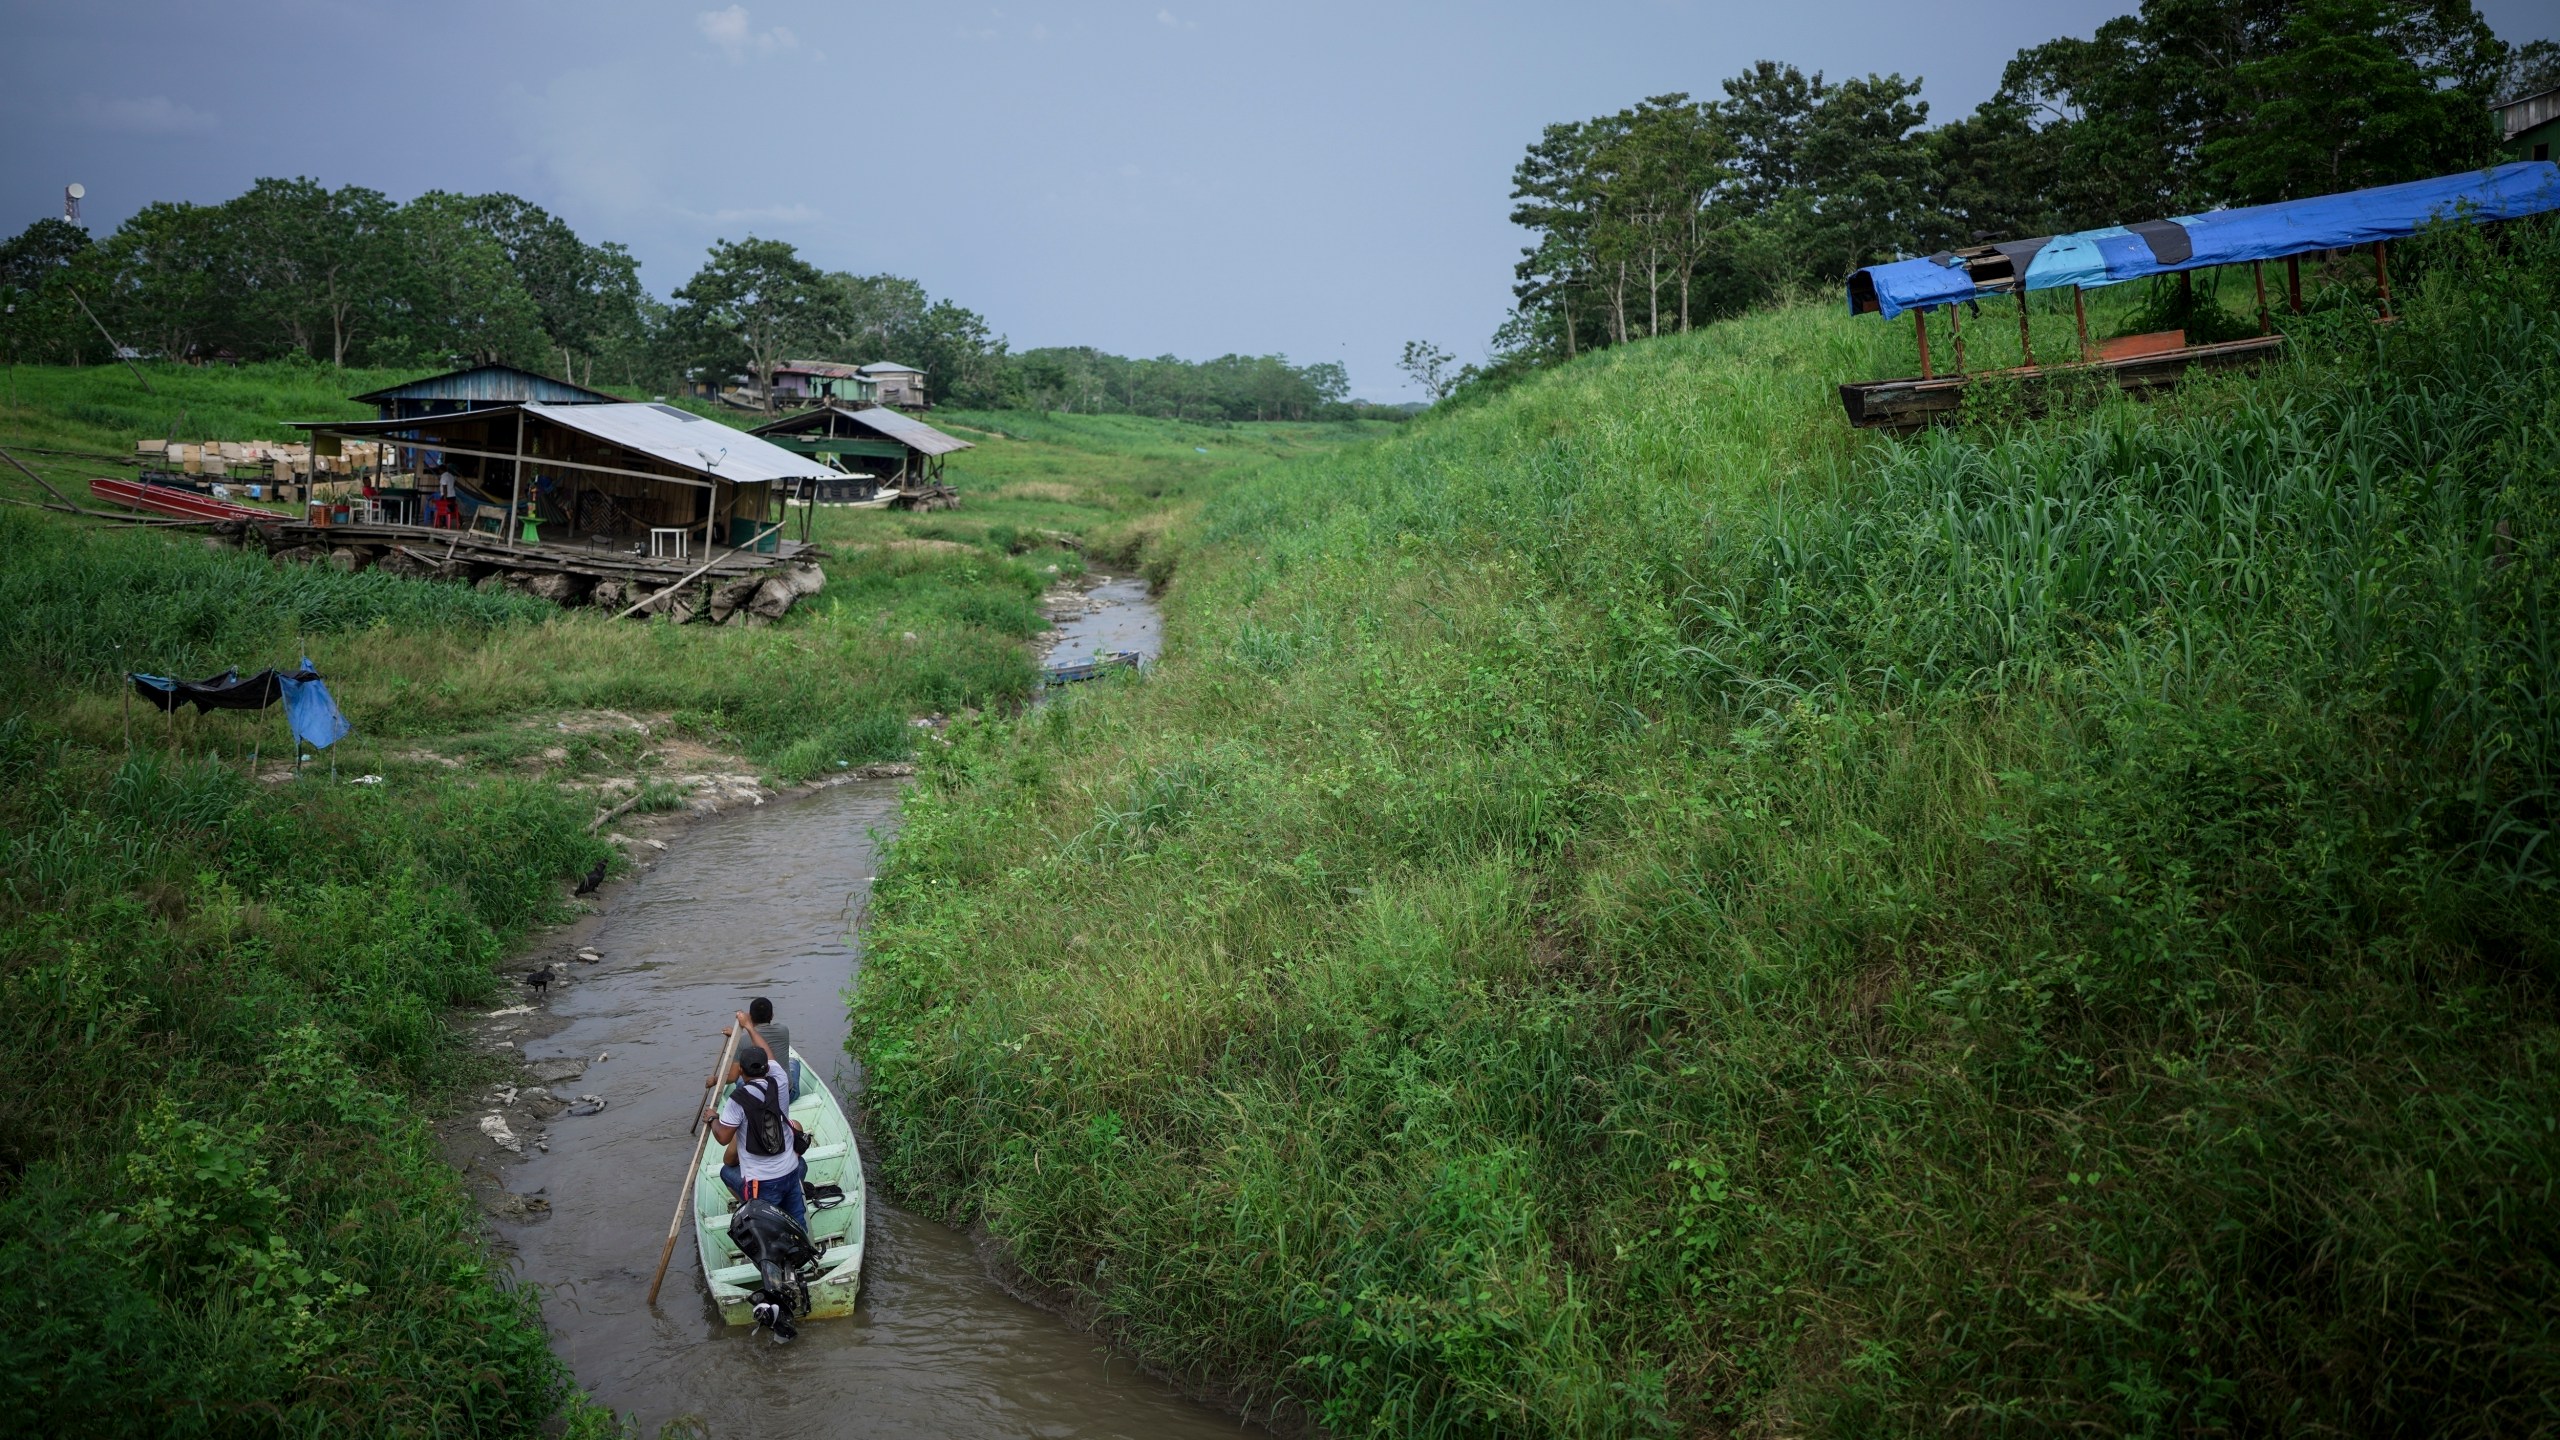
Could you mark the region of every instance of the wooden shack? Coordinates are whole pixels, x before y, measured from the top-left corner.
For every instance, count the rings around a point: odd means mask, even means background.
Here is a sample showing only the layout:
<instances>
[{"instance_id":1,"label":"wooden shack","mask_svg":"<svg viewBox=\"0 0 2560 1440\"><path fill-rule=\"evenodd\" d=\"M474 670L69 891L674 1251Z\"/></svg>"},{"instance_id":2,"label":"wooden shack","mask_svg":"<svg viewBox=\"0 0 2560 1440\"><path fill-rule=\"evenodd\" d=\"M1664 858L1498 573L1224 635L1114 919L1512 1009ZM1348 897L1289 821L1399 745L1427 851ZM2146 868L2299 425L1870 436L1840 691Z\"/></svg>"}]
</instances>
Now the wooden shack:
<instances>
[{"instance_id":1,"label":"wooden shack","mask_svg":"<svg viewBox=\"0 0 2560 1440\"><path fill-rule=\"evenodd\" d=\"M833 362L809 360L791 360L774 367L771 390L776 403L802 404L835 402L854 406L876 401L878 386L857 367Z\"/></svg>"},{"instance_id":2,"label":"wooden shack","mask_svg":"<svg viewBox=\"0 0 2560 1440\"><path fill-rule=\"evenodd\" d=\"M829 404L775 420L750 432L787 450L867 473L835 475L820 481L819 503L871 500L886 493L892 500L946 498L950 488L941 480L945 457L973 446L922 421L881 405L861 408Z\"/></svg>"},{"instance_id":3,"label":"wooden shack","mask_svg":"<svg viewBox=\"0 0 2560 1440\"><path fill-rule=\"evenodd\" d=\"M928 409L924 372L916 368L891 362L880 362L860 367L859 373L875 387L873 398L881 404L911 409Z\"/></svg>"},{"instance_id":4,"label":"wooden shack","mask_svg":"<svg viewBox=\"0 0 2560 1440\"><path fill-rule=\"evenodd\" d=\"M364 421L302 422L320 452L355 439L391 443L408 459L406 473L382 476L369 494L271 528L270 549L348 550L351 564L380 563L474 579L558 576L544 591L569 603L590 588L619 602L697 577L716 585L814 556L811 546L781 537L784 500L794 487L832 472L826 463L669 405L627 402L556 404L530 401L435 414ZM435 503L441 473L454 476L459 525L440 525Z\"/></svg>"},{"instance_id":5,"label":"wooden shack","mask_svg":"<svg viewBox=\"0 0 2560 1440\"><path fill-rule=\"evenodd\" d=\"M551 405L624 403L617 397L508 365L492 363L472 366L350 397L357 403L374 405L381 420L407 419L534 402Z\"/></svg>"}]
</instances>

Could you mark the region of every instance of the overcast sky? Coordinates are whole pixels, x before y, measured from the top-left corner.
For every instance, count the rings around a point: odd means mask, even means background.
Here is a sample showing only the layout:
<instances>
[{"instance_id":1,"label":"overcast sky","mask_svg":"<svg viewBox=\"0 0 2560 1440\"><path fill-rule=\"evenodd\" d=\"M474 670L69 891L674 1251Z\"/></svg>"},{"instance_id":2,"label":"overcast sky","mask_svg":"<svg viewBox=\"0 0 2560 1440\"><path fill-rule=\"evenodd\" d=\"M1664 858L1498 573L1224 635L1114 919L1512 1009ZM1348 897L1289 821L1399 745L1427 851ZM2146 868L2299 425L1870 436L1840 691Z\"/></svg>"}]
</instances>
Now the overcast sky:
<instances>
[{"instance_id":1,"label":"overcast sky","mask_svg":"<svg viewBox=\"0 0 2560 1440\"><path fill-rule=\"evenodd\" d=\"M1763 56L1838 75L1879 70L1925 76L1934 119L1953 118L1986 97L2015 49L2064 33L2085 35L2124 2L1720 4L1646 0L1482 4L1200 0L1006 4L457 0L396 6L339 0L45 4L0 0L0 234L58 210L66 181L86 184L85 220L99 236L151 200L222 201L267 174L373 186L403 200L425 190L512 191L556 211L587 238L629 244L658 295L683 282L713 238L780 237L826 268L899 273L980 312L1017 347L1085 343L1128 354L1252 352L1344 361L1359 395L1404 396L1393 362L1404 340L1424 337L1474 359L1505 312L1520 234L1506 222L1509 170L1544 123L1604 112L1665 90L1717 95L1717 82ZM2507 40L2560 36L2560 8L2542 0L2489 0L2480 7Z\"/></svg>"}]
</instances>

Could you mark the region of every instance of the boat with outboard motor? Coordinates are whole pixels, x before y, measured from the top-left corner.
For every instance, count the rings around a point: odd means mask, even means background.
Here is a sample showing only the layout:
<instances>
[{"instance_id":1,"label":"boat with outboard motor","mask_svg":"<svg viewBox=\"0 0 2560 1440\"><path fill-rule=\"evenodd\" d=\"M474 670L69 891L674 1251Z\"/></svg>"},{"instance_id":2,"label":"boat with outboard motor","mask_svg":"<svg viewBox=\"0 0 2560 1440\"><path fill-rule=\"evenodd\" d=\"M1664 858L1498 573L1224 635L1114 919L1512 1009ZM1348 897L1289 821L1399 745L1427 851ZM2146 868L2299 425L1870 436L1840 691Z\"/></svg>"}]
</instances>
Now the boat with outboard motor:
<instances>
[{"instance_id":1,"label":"boat with outboard motor","mask_svg":"<svg viewBox=\"0 0 2560 1440\"><path fill-rule=\"evenodd\" d=\"M858 1295L863 1254L865 1197L861 1163L846 1114L812 1063L795 1049L804 1088L794 1095L790 1116L809 1134L806 1176L808 1239L817 1252L813 1261L796 1268L791 1283L805 1289L805 1309L794 1303L794 1318L830 1318L851 1314ZM697 1169L693 1194L694 1223L704 1274L723 1319L731 1325L758 1325L755 1295L769 1287L763 1269L732 1239L732 1218L739 1205L720 1178L722 1151L717 1145L706 1145Z\"/></svg>"}]
</instances>

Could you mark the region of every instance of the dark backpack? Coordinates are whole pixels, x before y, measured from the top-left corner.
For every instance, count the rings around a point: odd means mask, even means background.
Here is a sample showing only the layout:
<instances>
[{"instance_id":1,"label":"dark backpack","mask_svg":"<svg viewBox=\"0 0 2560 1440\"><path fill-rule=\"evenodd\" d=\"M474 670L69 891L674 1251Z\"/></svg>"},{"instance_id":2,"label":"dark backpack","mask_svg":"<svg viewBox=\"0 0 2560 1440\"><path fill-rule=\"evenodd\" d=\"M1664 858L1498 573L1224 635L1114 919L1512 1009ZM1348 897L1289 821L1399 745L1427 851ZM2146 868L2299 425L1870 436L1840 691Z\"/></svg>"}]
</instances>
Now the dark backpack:
<instances>
[{"instance_id":1,"label":"dark backpack","mask_svg":"<svg viewBox=\"0 0 2560 1440\"><path fill-rule=\"evenodd\" d=\"M778 1101L778 1080L769 1075L760 1079L745 1079L737 1086L732 1095L745 1115L739 1141L746 1152L761 1156L785 1154L788 1141L784 1112Z\"/></svg>"}]
</instances>

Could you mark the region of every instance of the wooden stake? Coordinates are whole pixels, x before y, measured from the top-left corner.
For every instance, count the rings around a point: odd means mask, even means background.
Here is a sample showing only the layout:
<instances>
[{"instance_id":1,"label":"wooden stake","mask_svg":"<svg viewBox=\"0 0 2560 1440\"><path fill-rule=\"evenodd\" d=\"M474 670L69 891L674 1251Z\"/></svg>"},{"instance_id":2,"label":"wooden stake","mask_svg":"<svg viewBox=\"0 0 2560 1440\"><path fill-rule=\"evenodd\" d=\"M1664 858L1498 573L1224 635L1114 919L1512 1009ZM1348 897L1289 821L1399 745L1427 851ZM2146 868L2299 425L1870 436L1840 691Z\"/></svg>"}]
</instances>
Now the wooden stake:
<instances>
[{"instance_id":1,"label":"wooden stake","mask_svg":"<svg viewBox=\"0 0 2560 1440\"><path fill-rule=\"evenodd\" d=\"M713 1126L702 1126L691 1150L658 1264L647 1294L646 1304L654 1307L682 1225L688 1200L695 1185L701 1158L713 1132ZM732 1025L721 1056L713 1071L715 1077L726 1075L743 1028Z\"/></svg>"},{"instance_id":2,"label":"wooden stake","mask_svg":"<svg viewBox=\"0 0 2560 1440\"><path fill-rule=\"evenodd\" d=\"M1915 308L1913 312L1915 323L1921 378L1926 379L1933 378L1933 372L1928 338L1925 321L1925 308Z\"/></svg>"},{"instance_id":3,"label":"wooden stake","mask_svg":"<svg viewBox=\"0 0 2560 1440\"><path fill-rule=\"evenodd\" d=\"M2261 335L2271 333L2272 328L2264 281L2262 261L2252 261L2252 270Z\"/></svg>"},{"instance_id":4,"label":"wooden stake","mask_svg":"<svg viewBox=\"0 0 2560 1440\"><path fill-rule=\"evenodd\" d=\"M2029 311L2026 291L2022 282L2020 288L2016 291L2019 329L2024 366L2031 369L2037 366L2032 350L2029 328Z\"/></svg>"},{"instance_id":5,"label":"wooden stake","mask_svg":"<svg viewBox=\"0 0 2560 1440\"><path fill-rule=\"evenodd\" d=\"M1965 350L1960 323L1961 301L1948 306L1948 315L1954 358L1955 374L1963 375L1966 369Z\"/></svg>"},{"instance_id":6,"label":"wooden stake","mask_svg":"<svg viewBox=\"0 0 2560 1440\"><path fill-rule=\"evenodd\" d=\"M2081 359L2085 360L2089 359L2090 343L2085 308L2084 291L2075 284L2072 288Z\"/></svg>"},{"instance_id":7,"label":"wooden stake","mask_svg":"<svg viewBox=\"0 0 2560 1440\"><path fill-rule=\"evenodd\" d=\"M2381 319L2389 323L2393 318L2391 311L2391 293L2387 268L2387 242L2375 241L2373 248L2381 305Z\"/></svg>"},{"instance_id":8,"label":"wooden stake","mask_svg":"<svg viewBox=\"0 0 2560 1440\"><path fill-rule=\"evenodd\" d=\"M2292 313L2298 315L2303 313L2299 260L2299 255L2286 256L2289 307Z\"/></svg>"}]
</instances>

